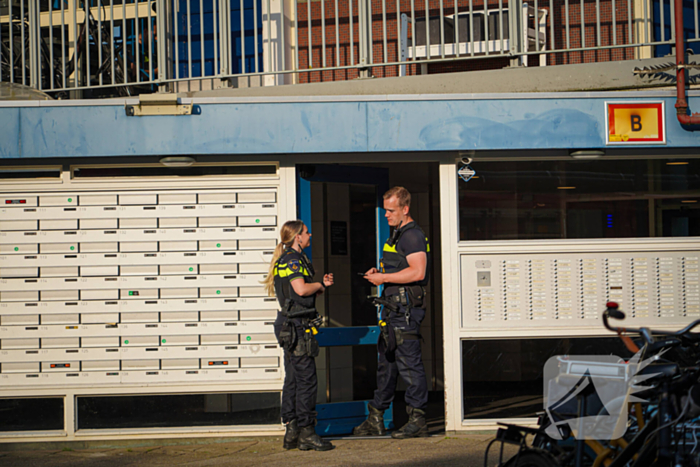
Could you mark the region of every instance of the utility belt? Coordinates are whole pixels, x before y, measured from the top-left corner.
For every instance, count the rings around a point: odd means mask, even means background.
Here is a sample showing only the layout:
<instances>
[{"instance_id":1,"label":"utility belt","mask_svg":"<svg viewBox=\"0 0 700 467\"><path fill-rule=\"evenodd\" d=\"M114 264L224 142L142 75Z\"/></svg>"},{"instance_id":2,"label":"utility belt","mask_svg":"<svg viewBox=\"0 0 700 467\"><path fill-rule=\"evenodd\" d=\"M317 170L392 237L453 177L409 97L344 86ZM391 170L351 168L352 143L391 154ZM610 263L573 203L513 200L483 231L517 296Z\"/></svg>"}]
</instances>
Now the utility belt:
<instances>
[{"instance_id":1,"label":"utility belt","mask_svg":"<svg viewBox=\"0 0 700 467\"><path fill-rule=\"evenodd\" d=\"M426 292L425 287L418 285L407 285L405 286L391 286L385 287L383 294L383 298L393 303L399 304L405 307L412 308L425 308L426 302L425 298Z\"/></svg>"},{"instance_id":2,"label":"utility belt","mask_svg":"<svg viewBox=\"0 0 700 467\"><path fill-rule=\"evenodd\" d=\"M417 330L405 330L392 326L388 319L388 314L387 309L391 312L398 312L401 308L395 303L387 298L374 298L375 305L380 305L384 306L384 311L382 315L382 319L379 321L380 335L378 342L378 351L386 356L387 360L391 362L395 361L395 352L398 346L402 345L407 340L419 340L423 338ZM405 316L407 324L410 322L410 307L407 307Z\"/></svg>"},{"instance_id":3,"label":"utility belt","mask_svg":"<svg viewBox=\"0 0 700 467\"><path fill-rule=\"evenodd\" d=\"M280 312L283 316L289 319L296 318L309 318L314 319L318 314L316 308L307 308L299 304L292 300L287 299L284 306Z\"/></svg>"},{"instance_id":4,"label":"utility belt","mask_svg":"<svg viewBox=\"0 0 700 467\"><path fill-rule=\"evenodd\" d=\"M278 340L283 349L294 356L306 356L314 358L319 355L319 345L315 336L318 332L317 327L322 323L322 319L318 314L315 309L298 307L295 311L293 301L291 305L289 300L284 308L280 313L287 318L282 324ZM302 338L299 338L298 330L301 330Z\"/></svg>"}]
</instances>

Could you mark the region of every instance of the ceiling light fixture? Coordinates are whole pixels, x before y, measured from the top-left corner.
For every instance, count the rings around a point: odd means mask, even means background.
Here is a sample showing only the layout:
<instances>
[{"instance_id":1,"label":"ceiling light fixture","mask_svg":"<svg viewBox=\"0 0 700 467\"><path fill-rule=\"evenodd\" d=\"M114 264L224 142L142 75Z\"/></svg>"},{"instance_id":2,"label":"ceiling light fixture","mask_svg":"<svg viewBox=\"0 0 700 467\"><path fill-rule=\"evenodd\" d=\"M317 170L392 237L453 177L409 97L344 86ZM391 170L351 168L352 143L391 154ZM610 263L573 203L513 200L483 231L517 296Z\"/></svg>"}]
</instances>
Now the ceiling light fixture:
<instances>
[{"instance_id":1,"label":"ceiling light fixture","mask_svg":"<svg viewBox=\"0 0 700 467\"><path fill-rule=\"evenodd\" d=\"M560 186L556 188L560 190L572 190L577 188L574 186Z\"/></svg>"},{"instance_id":2,"label":"ceiling light fixture","mask_svg":"<svg viewBox=\"0 0 700 467\"><path fill-rule=\"evenodd\" d=\"M671 162L667 162L666 165L672 165L670 166L679 165L687 165L690 163L687 161L673 161Z\"/></svg>"},{"instance_id":3,"label":"ceiling light fixture","mask_svg":"<svg viewBox=\"0 0 700 467\"><path fill-rule=\"evenodd\" d=\"M167 167L187 167L192 165L197 162L194 158L185 156L168 156L160 159L159 162L163 165Z\"/></svg>"},{"instance_id":4,"label":"ceiling light fixture","mask_svg":"<svg viewBox=\"0 0 700 467\"><path fill-rule=\"evenodd\" d=\"M681 200L681 203L697 203L697 200L691 199L687 199L689 200Z\"/></svg>"},{"instance_id":5,"label":"ceiling light fixture","mask_svg":"<svg viewBox=\"0 0 700 467\"><path fill-rule=\"evenodd\" d=\"M586 149L582 150L575 150L570 152L569 155L574 159L581 160L592 159L596 159L600 158L605 155L605 151L600 149Z\"/></svg>"}]
</instances>

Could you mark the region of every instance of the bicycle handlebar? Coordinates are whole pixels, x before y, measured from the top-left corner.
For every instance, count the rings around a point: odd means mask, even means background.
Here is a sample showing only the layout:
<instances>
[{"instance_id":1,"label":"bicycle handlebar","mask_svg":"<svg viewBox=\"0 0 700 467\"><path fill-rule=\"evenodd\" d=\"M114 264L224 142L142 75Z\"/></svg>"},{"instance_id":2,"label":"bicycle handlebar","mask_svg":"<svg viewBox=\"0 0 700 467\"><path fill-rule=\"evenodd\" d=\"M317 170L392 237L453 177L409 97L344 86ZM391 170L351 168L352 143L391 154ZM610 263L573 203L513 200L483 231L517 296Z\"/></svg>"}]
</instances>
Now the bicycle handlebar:
<instances>
[{"instance_id":1,"label":"bicycle handlebar","mask_svg":"<svg viewBox=\"0 0 700 467\"><path fill-rule=\"evenodd\" d=\"M689 332L700 324L700 319L694 321L679 331L672 331L652 330L646 327L638 328L634 328L614 327L609 324L608 318L621 320L625 319L625 313L619 310L619 305L613 301L606 304L606 309L603 314L603 323L606 329L618 333L633 332L638 334L644 339L647 344L654 344L653 335L658 335L672 337L678 337L691 343L700 342L700 333L694 333Z\"/></svg>"}]
</instances>

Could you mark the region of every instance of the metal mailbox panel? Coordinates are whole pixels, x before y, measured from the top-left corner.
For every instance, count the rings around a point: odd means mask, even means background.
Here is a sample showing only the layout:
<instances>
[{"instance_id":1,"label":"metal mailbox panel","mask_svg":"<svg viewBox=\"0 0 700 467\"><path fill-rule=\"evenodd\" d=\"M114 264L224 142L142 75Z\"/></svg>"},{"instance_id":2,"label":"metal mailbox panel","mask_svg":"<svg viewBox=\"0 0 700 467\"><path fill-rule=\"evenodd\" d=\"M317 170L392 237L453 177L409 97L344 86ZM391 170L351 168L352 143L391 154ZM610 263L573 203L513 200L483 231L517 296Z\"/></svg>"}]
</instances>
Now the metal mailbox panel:
<instances>
[{"instance_id":1,"label":"metal mailbox panel","mask_svg":"<svg viewBox=\"0 0 700 467\"><path fill-rule=\"evenodd\" d=\"M26 231L37 230L39 222L36 220L0 220L0 231Z\"/></svg>"},{"instance_id":2,"label":"metal mailbox panel","mask_svg":"<svg viewBox=\"0 0 700 467\"><path fill-rule=\"evenodd\" d=\"M277 225L277 220L276 216L254 216L248 217L238 216L238 222L241 227L269 226Z\"/></svg>"},{"instance_id":3,"label":"metal mailbox panel","mask_svg":"<svg viewBox=\"0 0 700 467\"><path fill-rule=\"evenodd\" d=\"M121 364L122 370L137 370L156 369L160 369L160 360L156 359L149 359L147 360L122 360Z\"/></svg>"},{"instance_id":4,"label":"metal mailbox panel","mask_svg":"<svg viewBox=\"0 0 700 467\"><path fill-rule=\"evenodd\" d=\"M41 372L71 372L80 370L80 361L70 361L58 360L60 361L45 362L41 362Z\"/></svg>"},{"instance_id":5,"label":"metal mailbox panel","mask_svg":"<svg viewBox=\"0 0 700 467\"><path fill-rule=\"evenodd\" d=\"M100 290L85 290L81 291L81 300L114 300L119 298L119 291L112 289L104 289Z\"/></svg>"},{"instance_id":6,"label":"metal mailbox panel","mask_svg":"<svg viewBox=\"0 0 700 467\"><path fill-rule=\"evenodd\" d=\"M279 366L279 357L246 357L240 359L241 368L273 368Z\"/></svg>"},{"instance_id":7,"label":"metal mailbox panel","mask_svg":"<svg viewBox=\"0 0 700 467\"><path fill-rule=\"evenodd\" d=\"M201 335L200 340L202 345L213 345L217 344L226 345L239 344L238 334L212 334L210 335Z\"/></svg>"},{"instance_id":8,"label":"metal mailbox panel","mask_svg":"<svg viewBox=\"0 0 700 467\"><path fill-rule=\"evenodd\" d=\"M0 372L5 373L36 373L41 370L41 366L40 362L4 362L0 364Z\"/></svg>"},{"instance_id":9,"label":"metal mailbox panel","mask_svg":"<svg viewBox=\"0 0 700 467\"><path fill-rule=\"evenodd\" d=\"M276 192L238 192L238 203L276 203Z\"/></svg>"},{"instance_id":10,"label":"metal mailbox panel","mask_svg":"<svg viewBox=\"0 0 700 467\"><path fill-rule=\"evenodd\" d=\"M119 251L119 244L116 242L96 242L94 243L81 243L80 248L82 253L108 252L115 252Z\"/></svg>"},{"instance_id":11,"label":"metal mailbox panel","mask_svg":"<svg viewBox=\"0 0 700 467\"><path fill-rule=\"evenodd\" d=\"M198 225L198 221L196 217L189 217L185 218L159 218L159 228L196 228Z\"/></svg>"},{"instance_id":12,"label":"metal mailbox panel","mask_svg":"<svg viewBox=\"0 0 700 467\"><path fill-rule=\"evenodd\" d=\"M84 206L102 206L117 205L117 195L79 195L79 205Z\"/></svg>"},{"instance_id":13,"label":"metal mailbox panel","mask_svg":"<svg viewBox=\"0 0 700 467\"><path fill-rule=\"evenodd\" d=\"M0 253L5 254L19 254L17 255L26 254L38 253L38 248L39 248L37 244L0 244Z\"/></svg>"},{"instance_id":14,"label":"metal mailbox panel","mask_svg":"<svg viewBox=\"0 0 700 467\"><path fill-rule=\"evenodd\" d=\"M82 371L120 371L120 360L107 360L87 361L83 360L81 363L81 367Z\"/></svg>"},{"instance_id":15,"label":"metal mailbox panel","mask_svg":"<svg viewBox=\"0 0 700 467\"><path fill-rule=\"evenodd\" d=\"M200 364L199 360L195 358L196 359L161 359L161 367L163 370L182 369L187 369L200 368Z\"/></svg>"},{"instance_id":16,"label":"metal mailbox panel","mask_svg":"<svg viewBox=\"0 0 700 467\"><path fill-rule=\"evenodd\" d=\"M75 195L65 194L67 195L51 196L39 196L39 206L74 206L78 204L78 197Z\"/></svg>"},{"instance_id":17,"label":"metal mailbox panel","mask_svg":"<svg viewBox=\"0 0 700 467\"><path fill-rule=\"evenodd\" d=\"M120 347L120 337L81 337L81 348L88 348L92 347L97 348Z\"/></svg>"},{"instance_id":18,"label":"metal mailbox panel","mask_svg":"<svg viewBox=\"0 0 700 467\"><path fill-rule=\"evenodd\" d=\"M4 315L0 316L0 325L6 326L11 325L34 325L39 324L39 315L32 314L30 315Z\"/></svg>"},{"instance_id":19,"label":"metal mailbox panel","mask_svg":"<svg viewBox=\"0 0 700 467\"><path fill-rule=\"evenodd\" d=\"M160 251L197 251L198 249L197 241L188 241L166 242L160 242Z\"/></svg>"},{"instance_id":20,"label":"metal mailbox panel","mask_svg":"<svg viewBox=\"0 0 700 467\"><path fill-rule=\"evenodd\" d=\"M158 197L158 204L197 204L197 194L193 193L172 193L170 194L160 194Z\"/></svg>"},{"instance_id":21,"label":"metal mailbox panel","mask_svg":"<svg viewBox=\"0 0 700 467\"><path fill-rule=\"evenodd\" d=\"M236 203L237 199L236 193L202 193L198 195L198 204L225 204Z\"/></svg>"},{"instance_id":22,"label":"metal mailbox panel","mask_svg":"<svg viewBox=\"0 0 700 467\"><path fill-rule=\"evenodd\" d=\"M69 337L65 338L41 338L41 349L52 348L72 348L80 346L80 338L76 337Z\"/></svg>"},{"instance_id":23,"label":"metal mailbox panel","mask_svg":"<svg viewBox=\"0 0 700 467\"><path fill-rule=\"evenodd\" d=\"M40 267L40 277L70 277L79 276L79 267Z\"/></svg>"},{"instance_id":24,"label":"metal mailbox panel","mask_svg":"<svg viewBox=\"0 0 700 467\"><path fill-rule=\"evenodd\" d=\"M86 229L117 229L119 224L118 219L80 219L79 226L81 230Z\"/></svg>"},{"instance_id":25,"label":"metal mailbox panel","mask_svg":"<svg viewBox=\"0 0 700 467\"><path fill-rule=\"evenodd\" d=\"M121 319L120 323L136 323L159 322L159 312L141 312L139 313L121 313L120 317Z\"/></svg>"},{"instance_id":26,"label":"metal mailbox panel","mask_svg":"<svg viewBox=\"0 0 700 467\"><path fill-rule=\"evenodd\" d=\"M135 275L147 275L151 276L154 275L158 275L158 268L157 264L152 266L120 266L120 276Z\"/></svg>"},{"instance_id":27,"label":"metal mailbox panel","mask_svg":"<svg viewBox=\"0 0 700 467\"><path fill-rule=\"evenodd\" d=\"M248 249L259 250L267 250L276 248L277 243L276 239L253 239L251 240L240 240L238 245L239 249L244 250Z\"/></svg>"},{"instance_id":28,"label":"metal mailbox panel","mask_svg":"<svg viewBox=\"0 0 700 467\"><path fill-rule=\"evenodd\" d=\"M121 194L118 199L119 205L149 205L158 204L158 194L138 194L140 195L132 194Z\"/></svg>"},{"instance_id":29,"label":"metal mailbox panel","mask_svg":"<svg viewBox=\"0 0 700 467\"><path fill-rule=\"evenodd\" d=\"M212 368L217 369L222 367L231 368L240 368L240 358L209 358L200 360L201 368Z\"/></svg>"},{"instance_id":30,"label":"metal mailbox panel","mask_svg":"<svg viewBox=\"0 0 700 467\"><path fill-rule=\"evenodd\" d=\"M28 338L6 339L5 338L0 340L0 348L4 350L9 349L38 349L40 346L40 339L36 338Z\"/></svg>"},{"instance_id":31,"label":"metal mailbox panel","mask_svg":"<svg viewBox=\"0 0 700 467\"><path fill-rule=\"evenodd\" d=\"M39 220L39 230L78 230L78 219L59 219L57 220Z\"/></svg>"},{"instance_id":32,"label":"metal mailbox panel","mask_svg":"<svg viewBox=\"0 0 700 467\"><path fill-rule=\"evenodd\" d=\"M272 320L276 319L277 315L277 309L269 309L267 310L243 310L239 311L241 320L259 320L263 319Z\"/></svg>"},{"instance_id":33,"label":"metal mailbox panel","mask_svg":"<svg viewBox=\"0 0 700 467\"><path fill-rule=\"evenodd\" d=\"M267 272L278 233L276 189L237 189L217 193L187 189L178 191L102 192L10 196L27 201L22 207L6 208L0 222L0 277L7 280L0 287L0 335L2 387L87 385L94 384L167 384L280 380L279 361L280 350L271 328L278 306L258 284ZM39 205L42 209L23 209ZM238 226L239 215L245 221Z\"/></svg>"},{"instance_id":34,"label":"metal mailbox panel","mask_svg":"<svg viewBox=\"0 0 700 467\"><path fill-rule=\"evenodd\" d=\"M233 216L231 217L199 217L199 227L237 227L237 217Z\"/></svg>"},{"instance_id":35,"label":"metal mailbox panel","mask_svg":"<svg viewBox=\"0 0 700 467\"><path fill-rule=\"evenodd\" d=\"M199 251L214 250L233 250L237 249L238 242L235 240L223 240L219 241L199 241Z\"/></svg>"},{"instance_id":36,"label":"metal mailbox panel","mask_svg":"<svg viewBox=\"0 0 700 467\"><path fill-rule=\"evenodd\" d=\"M80 321L80 315L77 313L72 313L68 314L43 314L41 317L41 324L49 325L54 324L78 324Z\"/></svg>"},{"instance_id":37,"label":"metal mailbox panel","mask_svg":"<svg viewBox=\"0 0 700 467\"><path fill-rule=\"evenodd\" d=\"M28 277L38 277L39 273L39 268L0 268L0 277L3 278Z\"/></svg>"},{"instance_id":38,"label":"metal mailbox panel","mask_svg":"<svg viewBox=\"0 0 700 467\"><path fill-rule=\"evenodd\" d=\"M199 345L199 335L161 335L160 338L160 342L162 346L195 346Z\"/></svg>"},{"instance_id":39,"label":"metal mailbox panel","mask_svg":"<svg viewBox=\"0 0 700 467\"><path fill-rule=\"evenodd\" d=\"M199 312L195 311L173 311L171 312L161 312L160 317L160 322L174 322L195 321L199 321Z\"/></svg>"},{"instance_id":40,"label":"metal mailbox panel","mask_svg":"<svg viewBox=\"0 0 700 467\"><path fill-rule=\"evenodd\" d=\"M225 321L238 320L238 311L201 311L200 314L200 321Z\"/></svg>"}]
</instances>

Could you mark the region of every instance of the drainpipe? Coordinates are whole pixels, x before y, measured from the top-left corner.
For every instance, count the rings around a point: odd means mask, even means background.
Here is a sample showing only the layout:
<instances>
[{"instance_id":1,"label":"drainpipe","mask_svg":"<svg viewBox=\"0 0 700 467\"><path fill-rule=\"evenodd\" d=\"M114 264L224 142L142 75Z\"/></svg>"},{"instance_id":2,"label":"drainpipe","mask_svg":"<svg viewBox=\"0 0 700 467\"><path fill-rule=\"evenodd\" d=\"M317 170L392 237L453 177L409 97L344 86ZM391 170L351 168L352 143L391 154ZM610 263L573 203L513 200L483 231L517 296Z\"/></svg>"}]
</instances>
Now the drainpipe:
<instances>
[{"instance_id":1,"label":"drainpipe","mask_svg":"<svg viewBox=\"0 0 700 467\"><path fill-rule=\"evenodd\" d=\"M690 131L700 130L700 114L696 114L688 115L688 104L686 98L686 59L684 34L683 11L683 0L674 0L675 16L676 52L677 84L677 100L675 105L677 113L677 118L680 124L684 127L695 126L694 128L684 128Z\"/></svg>"}]
</instances>

